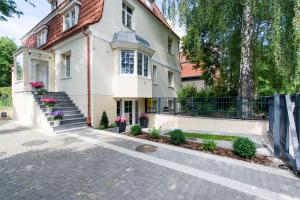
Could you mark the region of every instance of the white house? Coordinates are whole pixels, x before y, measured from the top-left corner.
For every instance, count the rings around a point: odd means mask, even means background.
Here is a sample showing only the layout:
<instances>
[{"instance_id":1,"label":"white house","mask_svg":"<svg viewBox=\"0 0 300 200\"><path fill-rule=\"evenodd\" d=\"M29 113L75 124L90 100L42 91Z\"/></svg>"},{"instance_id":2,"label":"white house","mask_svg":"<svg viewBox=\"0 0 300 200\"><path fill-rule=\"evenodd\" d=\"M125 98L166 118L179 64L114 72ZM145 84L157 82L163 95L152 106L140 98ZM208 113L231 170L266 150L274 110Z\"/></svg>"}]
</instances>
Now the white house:
<instances>
[{"instance_id":1,"label":"white house","mask_svg":"<svg viewBox=\"0 0 300 200\"><path fill-rule=\"evenodd\" d=\"M118 116L128 117L128 124L138 123L138 115L145 111L145 104L154 104L157 103L146 99L154 97L175 97L180 84L179 43L180 39L171 28L153 0L48 0L53 10L22 38L23 47L16 51L12 85L13 92L14 118L25 125L43 128L43 117L32 94L29 82L34 81L43 81L49 92L65 92L75 104L87 120L88 125L96 127L104 110L106 111L111 122ZM73 116L69 116L70 121Z\"/></svg>"}]
</instances>

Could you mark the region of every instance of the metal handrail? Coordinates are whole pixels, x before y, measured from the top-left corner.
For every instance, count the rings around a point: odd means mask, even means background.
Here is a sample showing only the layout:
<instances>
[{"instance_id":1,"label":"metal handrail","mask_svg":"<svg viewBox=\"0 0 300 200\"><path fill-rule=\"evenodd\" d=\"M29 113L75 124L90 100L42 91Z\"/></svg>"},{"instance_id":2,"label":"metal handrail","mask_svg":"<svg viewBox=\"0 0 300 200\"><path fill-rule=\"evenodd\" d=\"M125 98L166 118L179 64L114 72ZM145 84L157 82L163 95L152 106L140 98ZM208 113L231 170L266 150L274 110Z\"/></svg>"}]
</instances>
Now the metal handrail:
<instances>
[{"instance_id":1,"label":"metal handrail","mask_svg":"<svg viewBox=\"0 0 300 200\"><path fill-rule=\"evenodd\" d=\"M291 140L294 153L294 158L289 158L293 161L292 163L294 171L299 174L300 172L300 155L299 142L294 118L292 105L290 95L285 95L285 105L287 116L288 123L289 127L285 130L289 130L290 131L285 133L287 138L288 137L290 132L290 138ZM284 152L286 153L291 157L288 150L288 152Z\"/></svg>"}]
</instances>

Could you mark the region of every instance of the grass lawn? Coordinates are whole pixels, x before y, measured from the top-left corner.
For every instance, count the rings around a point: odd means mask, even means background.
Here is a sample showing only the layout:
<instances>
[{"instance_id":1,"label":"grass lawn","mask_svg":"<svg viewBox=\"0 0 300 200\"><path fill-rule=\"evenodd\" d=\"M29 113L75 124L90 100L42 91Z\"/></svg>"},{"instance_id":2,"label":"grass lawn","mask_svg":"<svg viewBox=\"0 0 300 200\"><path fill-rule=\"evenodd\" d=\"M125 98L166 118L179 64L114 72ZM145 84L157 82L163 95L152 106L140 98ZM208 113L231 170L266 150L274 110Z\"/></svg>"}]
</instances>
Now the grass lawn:
<instances>
[{"instance_id":1,"label":"grass lawn","mask_svg":"<svg viewBox=\"0 0 300 200\"><path fill-rule=\"evenodd\" d=\"M185 137L188 138L207 139L205 140L219 140L228 141L232 141L238 138L237 136L218 135L212 134L196 133L188 133L184 132ZM168 134L169 136L169 133Z\"/></svg>"}]
</instances>

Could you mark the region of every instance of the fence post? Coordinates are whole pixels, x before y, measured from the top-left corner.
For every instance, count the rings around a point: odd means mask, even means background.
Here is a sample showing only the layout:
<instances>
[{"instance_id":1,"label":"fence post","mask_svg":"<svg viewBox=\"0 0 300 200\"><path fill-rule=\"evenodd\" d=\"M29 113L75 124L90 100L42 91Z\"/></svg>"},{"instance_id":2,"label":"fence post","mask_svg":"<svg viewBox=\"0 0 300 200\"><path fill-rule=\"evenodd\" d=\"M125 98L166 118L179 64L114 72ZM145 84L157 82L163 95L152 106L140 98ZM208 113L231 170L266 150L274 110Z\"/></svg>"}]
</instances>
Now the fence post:
<instances>
[{"instance_id":1,"label":"fence post","mask_svg":"<svg viewBox=\"0 0 300 200\"><path fill-rule=\"evenodd\" d=\"M158 98L158 112L160 115L161 111L161 98Z\"/></svg>"},{"instance_id":2,"label":"fence post","mask_svg":"<svg viewBox=\"0 0 300 200\"><path fill-rule=\"evenodd\" d=\"M280 114L281 116L280 109L280 95L276 94L274 96L274 103L273 110L274 108L273 115L274 113L273 130L273 134L274 152L274 156L278 158L280 157Z\"/></svg>"},{"instance_id":3,"label":"fence post","mask_svg":"<svg viewBox=\"0 0 300 200\"><path fill-rule=\"evenodd\" d=\"M300 129L299 131L300 125L300 94L298 93L296 94L295 103L295 118L296 118L295 120L296 130L298 138L299 144L300 142Z\"/></svg>"},{"instance_id":4,"label":"fence post","mask_svg":"<svg viewBox=\"0 0 300 200\"><path fill-rule=\"evenodd\" d=\"M176 115L176 98L173 98L173 105L174 115Z\"/></svg>"}]
</instances>

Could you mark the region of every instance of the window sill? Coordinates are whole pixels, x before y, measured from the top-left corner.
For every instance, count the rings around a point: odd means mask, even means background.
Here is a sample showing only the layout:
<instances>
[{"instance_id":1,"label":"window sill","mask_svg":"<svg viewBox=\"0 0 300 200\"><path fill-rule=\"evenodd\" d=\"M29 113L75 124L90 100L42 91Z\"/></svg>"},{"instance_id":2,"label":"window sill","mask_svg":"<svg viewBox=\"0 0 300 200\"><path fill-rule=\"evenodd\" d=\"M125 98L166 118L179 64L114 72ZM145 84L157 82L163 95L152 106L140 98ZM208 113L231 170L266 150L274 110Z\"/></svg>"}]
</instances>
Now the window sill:
<instances>
[{"instance_id":1,"label":"window sill","mask_svg":"<svg viewBox=\"0 0 300 200\"><path fill-rule=\"evenodd\" d=\"M59 79L61 80L65 80L72 79L72 77L66 77L64 78Z\"/></svg>"},{"instance_id":2,"label":"window sill","mask_svg":"<svg viewBox=\"0 0 300 200\"><path fill-rule=\"evenodd\" d=\"M174 86L168 86L169 89L174 89Z\"/></svg>"},{"instance_id":3,"label":"window sill","mask_svg":"<svg viewBox=\"0 0 300 200\"><path fill-rule=\"evenodd\" d=\"M151 80L151 78L150 77L146 77L141 75L138 75L139 78L148 79L146 80Z\"/></svg>"},{"instance_id":4,"label":"window sill","mask_svg":"<svg viewBox=\"0 0 300 200\"><path fill-rule=\"evenodd\" d=\"M130 31L134 31L134 29L129 27L122 23L123 26Z\"/></svg>"},{"instance_id":5,"label":"window sill","mask_svg":"<svg viewBox=\"0 0 300 200\"><path fill-rule=\"evenodd\" d=\"M157 86L159 84L157 83L153 83L154 86Z\"/></svg>"},{"instance_id":6,"label":"window sill","mask_svg":"<svg viewBox=\"0 0 300 200\"><path fill-rule=\"evenodd\" d=\"M24 81L22 80L18 80L14 82L14 84L18 84Z\"/></svg>"}]
</instances>

